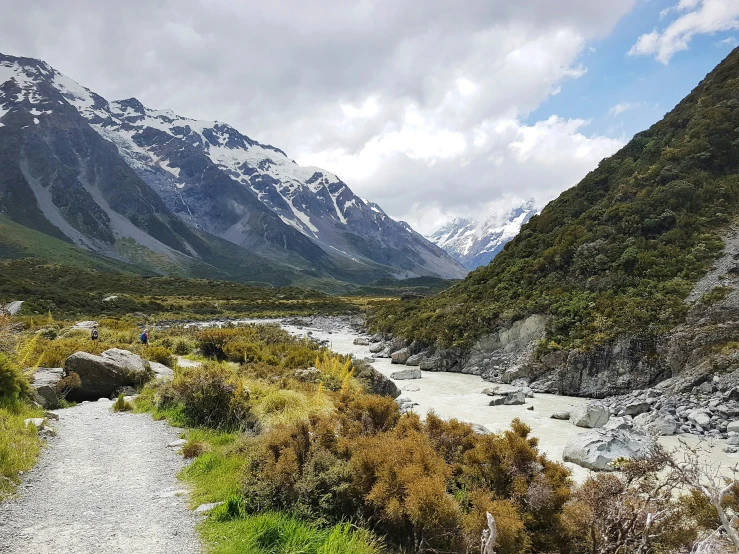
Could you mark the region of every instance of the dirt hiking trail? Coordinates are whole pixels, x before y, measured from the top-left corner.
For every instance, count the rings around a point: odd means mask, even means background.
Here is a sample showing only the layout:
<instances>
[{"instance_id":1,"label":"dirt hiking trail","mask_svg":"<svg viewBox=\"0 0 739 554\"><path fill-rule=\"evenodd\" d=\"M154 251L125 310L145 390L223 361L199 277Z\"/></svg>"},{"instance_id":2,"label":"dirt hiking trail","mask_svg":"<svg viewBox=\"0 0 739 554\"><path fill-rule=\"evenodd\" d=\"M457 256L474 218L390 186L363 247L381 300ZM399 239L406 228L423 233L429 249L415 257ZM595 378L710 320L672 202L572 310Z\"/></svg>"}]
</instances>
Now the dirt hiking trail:
<instances>
[{"instance_id":1,"label":"dirt hiking trail","mask_svg":"<svg viewBox=\"0 0 739 554\"><path fill-rule=\"evenodd\" d=\"M0 554L88 554L104 552L110 554L194 554L202 552L195 528L199 518L187 509L187 492L175 476L185 463L178 449L166 446L178 438L178 430L145 414L112 413L110 400L82 404L75 407L58 411L59 421L50 421L59 435L50 439L37 466L25 475L17 496L0 504Z\"/></svg>"}]
</instances>

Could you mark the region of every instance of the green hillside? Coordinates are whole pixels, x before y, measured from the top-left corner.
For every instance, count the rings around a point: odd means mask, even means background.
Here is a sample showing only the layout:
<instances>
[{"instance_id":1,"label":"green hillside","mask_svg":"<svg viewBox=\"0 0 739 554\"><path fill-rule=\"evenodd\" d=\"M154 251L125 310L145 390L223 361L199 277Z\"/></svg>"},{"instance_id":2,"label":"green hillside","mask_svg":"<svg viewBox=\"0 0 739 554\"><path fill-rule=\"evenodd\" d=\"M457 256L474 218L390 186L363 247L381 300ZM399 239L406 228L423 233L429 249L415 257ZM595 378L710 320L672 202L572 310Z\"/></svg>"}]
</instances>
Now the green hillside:
<instances>
[{"instance_id":1,"label":"green hillside","mask_svg":"<svg viewBox=\"0 0 739 554\"><path fill-rule=\"evenodd\" d=\"M563 193L521 229L520 234L487 266L476 270L456 286L436 296L416 302L387 305L373 315L372 326L431 344L467 347L481 335L532 313L551 315L547 348L587 348L624 334L659 334L682 321L687 310L684 299L693 284L706 273L723 248L721 234L739 212L739 49L735 50L681 103L650 129L635 136L621 151L603 161L575 187Z\"/></svg>"}]
</instances>

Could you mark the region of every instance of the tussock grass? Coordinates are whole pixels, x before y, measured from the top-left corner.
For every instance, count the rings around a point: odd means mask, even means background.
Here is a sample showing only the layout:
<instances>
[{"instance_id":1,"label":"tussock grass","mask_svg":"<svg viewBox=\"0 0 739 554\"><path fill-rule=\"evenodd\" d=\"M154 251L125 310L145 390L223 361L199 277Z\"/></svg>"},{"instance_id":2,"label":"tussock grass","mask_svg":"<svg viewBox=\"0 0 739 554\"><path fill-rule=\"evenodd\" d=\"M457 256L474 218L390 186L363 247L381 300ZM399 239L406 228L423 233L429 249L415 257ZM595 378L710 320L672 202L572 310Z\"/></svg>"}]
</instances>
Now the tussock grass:
<instances>
[{"instance_id":1,"label":"tussock grass","mask_svg":"<svg viewBox=\"0 0 739 554\"><path fill-rule=\"evenodd\" d=\"M26 471L32 468L40 454L41 444L35 429L31 426L27 427L23 424L25 419L33 417L42 417L42 411L34 409L20 402L2 402L0 406L0 502L13 494L19 481L18 476L20 471Z\"/></svg>"},{"instance_id":2,"label":"tussock grass","mask_svg":"<svg viewBox=\"0 0 739 554\"><path fill-rule=\"evenodd\" d=\"M133 405L125 399L124 394L120 394L117 399L112 408L114 412L127 412L133 410Z\"/></svg>"}]
</instances>

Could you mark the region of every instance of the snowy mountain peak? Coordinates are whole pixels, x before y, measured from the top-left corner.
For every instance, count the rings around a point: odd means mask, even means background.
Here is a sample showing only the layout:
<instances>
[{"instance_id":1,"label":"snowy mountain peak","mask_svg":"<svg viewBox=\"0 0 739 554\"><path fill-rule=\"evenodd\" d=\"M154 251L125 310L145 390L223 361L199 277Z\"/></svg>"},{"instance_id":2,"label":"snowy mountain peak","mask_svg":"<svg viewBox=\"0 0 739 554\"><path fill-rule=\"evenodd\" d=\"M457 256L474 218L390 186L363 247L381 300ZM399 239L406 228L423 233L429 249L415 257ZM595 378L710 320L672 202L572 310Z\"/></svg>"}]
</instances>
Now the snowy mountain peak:
<instances>
[{"instance_id":1,"label":"snowy mountain peak","mask_svg":"<svg viewBox=\"0 0 739 554\"><path fill-rule=\"evenodd\" d=\"M362 200L336 175L320 168L300 166L279 148L257 142L226 123L191 119L167 109L151 109L135 97L110 102L39 60L0 55L0 132L12 111L15 128L42 123L43 117L53 113L83 119L82 123L115 146L121 158L164 202L169 210L189 225L245 247L251 247L253 234L269 222L270 230L260 239L289 248L281 226L289 226L332 257L338 255L359 263L377 264L398 275L433 275L456 278L465 275L465 269L442 250L429 242L406 224L394 221L376 204Z\"/></svg>"},{"instance_id":2,"label":"snowy mountain peak","mask_svg":"<svg viewBox=\"0 0 739 554\"><path fill-rule=\"evenodd\" d=\"M480 221L468 218L457 217L428 237L433 243L445 250L467 268L471 270L482 265L487 265L519 231L522 225L528 221L536 212L534 200L528 200L513 208L489 215L485 220Z\"/></svg>"}]
</instances>

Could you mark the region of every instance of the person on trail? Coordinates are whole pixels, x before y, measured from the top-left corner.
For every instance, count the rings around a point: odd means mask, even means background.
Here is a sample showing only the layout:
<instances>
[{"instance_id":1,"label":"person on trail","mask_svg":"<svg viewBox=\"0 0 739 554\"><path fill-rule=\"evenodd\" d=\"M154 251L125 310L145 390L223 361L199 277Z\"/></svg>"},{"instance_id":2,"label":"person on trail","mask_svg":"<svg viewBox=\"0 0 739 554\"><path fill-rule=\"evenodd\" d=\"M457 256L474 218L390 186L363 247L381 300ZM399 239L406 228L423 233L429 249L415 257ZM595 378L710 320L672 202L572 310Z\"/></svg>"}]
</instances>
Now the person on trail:
<instances>
[{"instance_id":1,"label":"person on trail","mask_svg":"<svg viewBox=\"0 0 739 554\"><path fill-rule=\"evenodd\" d=\"M98 340L99 336L99 334L97 326L94 326L91 331L91 340L95 341Z\"/></svg>"},{"instance_id":2,"label":"person on trail","mask_svg":"<svg viewBox=\"0 0 739 554\"><path fill-rule=\"evenodd\" d=\"M148 329L145 329L143 333L140 336L141 343L145 346L148 346L149 333Z\"/></svg>"}]
</instances>

